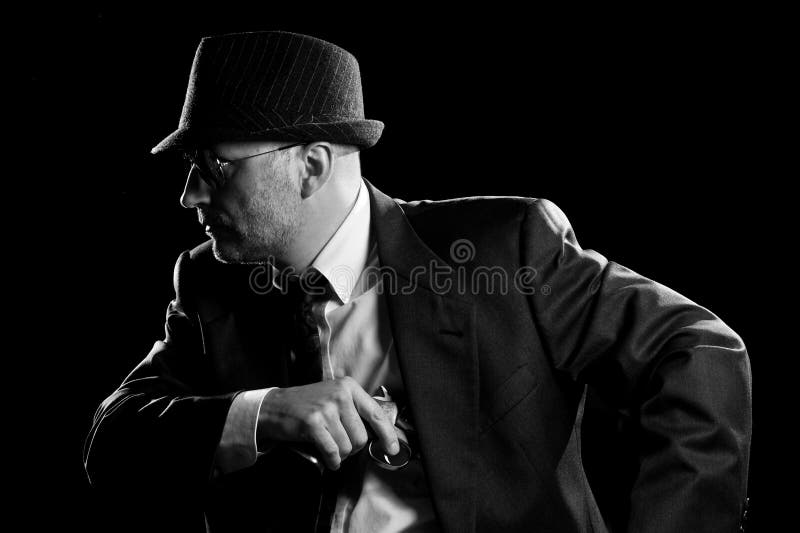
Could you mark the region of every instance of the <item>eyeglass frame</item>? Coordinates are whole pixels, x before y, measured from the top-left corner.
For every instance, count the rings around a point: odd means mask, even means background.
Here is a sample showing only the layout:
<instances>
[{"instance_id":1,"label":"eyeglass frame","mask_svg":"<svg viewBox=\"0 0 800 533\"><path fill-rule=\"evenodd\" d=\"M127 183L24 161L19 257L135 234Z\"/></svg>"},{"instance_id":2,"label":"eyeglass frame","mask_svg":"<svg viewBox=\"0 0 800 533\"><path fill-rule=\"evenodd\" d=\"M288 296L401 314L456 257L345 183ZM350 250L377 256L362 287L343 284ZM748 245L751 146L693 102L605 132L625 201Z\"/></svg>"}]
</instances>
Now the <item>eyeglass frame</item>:
<instances>
[{"instance_id":1,"label":"eyeglass frame","mask_svg":"<svg viewBox=\"0 0 800 533\"><path fill-rule=\"evenodd\" d=\"M190 152L183 152L184 159L191 165L189 170L190 174L196 167L199 172L201 178L214 190L222 189L228 181L226 176L224 170L228 165L249 159L268 154L307 144L306 142L298 142L282 147L234 159L225 159L221 158L212 152L212 156L206 157L206 149L197 149ZM203 155L201 159L200 154L201 151Z\"/></svg>"}]
</instances>

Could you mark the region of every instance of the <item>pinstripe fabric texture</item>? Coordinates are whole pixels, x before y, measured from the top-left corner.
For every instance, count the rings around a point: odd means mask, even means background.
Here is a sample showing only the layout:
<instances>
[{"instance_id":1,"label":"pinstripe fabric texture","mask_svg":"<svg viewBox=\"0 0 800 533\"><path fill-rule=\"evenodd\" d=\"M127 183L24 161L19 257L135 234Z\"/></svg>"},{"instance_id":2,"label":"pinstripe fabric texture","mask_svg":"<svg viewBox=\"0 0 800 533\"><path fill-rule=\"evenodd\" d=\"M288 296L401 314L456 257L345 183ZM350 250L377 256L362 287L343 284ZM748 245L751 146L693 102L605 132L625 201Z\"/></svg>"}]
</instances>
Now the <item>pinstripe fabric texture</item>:
<instances>
[{"instance_id":1,"label":"pinstripe fabric texture","mask_svg":"<svg viewBox=\"0 0 800 533\"><path fill-rule=\"evenodd\" d=\"M202 147L222 141L254 139L296 141L325 141L369 147L378 142L384 126L381 121L365 119L359 66L354 56L336 45L310 36L279 31L229 34L203 38L196 51L178 129L152 149L152 153Z\"/></svg>"}]
</instances>

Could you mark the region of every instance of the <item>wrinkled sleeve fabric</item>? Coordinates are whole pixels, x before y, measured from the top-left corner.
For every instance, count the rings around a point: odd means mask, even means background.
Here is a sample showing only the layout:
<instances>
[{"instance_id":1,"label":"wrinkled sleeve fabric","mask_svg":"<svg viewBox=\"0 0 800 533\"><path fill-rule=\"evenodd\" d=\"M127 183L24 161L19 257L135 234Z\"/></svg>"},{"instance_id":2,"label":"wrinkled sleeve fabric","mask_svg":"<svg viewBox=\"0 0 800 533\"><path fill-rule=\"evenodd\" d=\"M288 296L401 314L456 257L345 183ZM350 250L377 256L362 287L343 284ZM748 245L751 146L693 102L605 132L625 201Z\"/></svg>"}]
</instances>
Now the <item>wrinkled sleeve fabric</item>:
<instances>
[{"instance_id":1,"label":"wrinkled sleeve fabric","mask_svg":"<svg viewBox=\"0 0 800 533\"><path fill-rule=\"evenodd\" d=\"M148 494L196 494L203 489L213 473L215 455L232 401L238 391L227 394L215 394L210 366L203 353L199 317L191 303L191 257L185 251L176 262L174 281L176 295L167 310L164 341L157 341L149 353L125 379L119 388L102 402L96 413L84 450L85 467L92 485L100 489L124 488L128 492Z\"/></svg>"},{"instance_id":2,"label":"wrinkled sleeve fabric","mask_svg":"<svg viewBox=\"0 0 800 533\"><path fill-rule=\"evenodd\" d=\"M535 269L536 290L528 298L547 352L554 367L579 382L588 383L635 416L639 471L632 491L628 530L640 532L681 531L737 531L746 495L752 417L751 379L748 355L740 337L711 312L666 287L579 246L568 219L558 207L546 200L531 200L521 230L522 263Z\"/></svg>"}]
</instances>

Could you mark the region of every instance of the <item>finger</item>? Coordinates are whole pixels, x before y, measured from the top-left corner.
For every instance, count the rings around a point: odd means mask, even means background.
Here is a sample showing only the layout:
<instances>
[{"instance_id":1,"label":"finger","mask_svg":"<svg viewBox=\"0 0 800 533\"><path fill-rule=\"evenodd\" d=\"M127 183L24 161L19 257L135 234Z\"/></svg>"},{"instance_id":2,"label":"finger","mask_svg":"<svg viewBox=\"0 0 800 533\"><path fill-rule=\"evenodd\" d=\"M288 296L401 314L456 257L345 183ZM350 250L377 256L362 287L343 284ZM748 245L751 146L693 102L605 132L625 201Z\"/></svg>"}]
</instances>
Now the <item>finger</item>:
<instances>
[{"instance_id":1,"label":"finger","mask_svg":"<svg viewBox=\"0 0 800 533\"><path fill-rule=\"evenodd\" d=\"M343 426L339 416L339 411L336 410L335 415L331 415L327 420L327 424L326 429L336 443L340 460L346 459L351 453L353 449L348 433Z\"/></svg>"},{"instance_id":2,"label":"finger","mask_svg":"<svg viewBox=\"0 0 800 533\"><path fill-rule=\"evenodd\" d=\"M357 411L352 399L350 399L347 404L340 407L341 411L341 421L344 429L347 433L350 442L352 446L352 453L359 451L368 443L368 434L363 421Z\"/></svg>"},{"instance_id":3,"label":"finger","mask_svg":"<svg viewBox=\"0 0 800 533\"><path fill-rule=\"evenodd\" d=\"M353 397L356 409L361 417L367 422L374 432L381 445L392 455L399 453L400 449L396 432L393 425L376 400L367 394L364 390L359 387L353 387Z\"/></svg>"},{"instance_id":4,"label":"finger","mask_svg":"<svg viewBox=\"0 0 800 533\"><path fill-rule=\"evenodd\" d=\"M332 470L336 470L340 467L341 459L339 453L339 448L334 438L328 431L326 427L320 426L314 426L309 429L309 435L311 442L315 445L321 456L321 458L326 467Z\"/></svg>"}]
</instances>

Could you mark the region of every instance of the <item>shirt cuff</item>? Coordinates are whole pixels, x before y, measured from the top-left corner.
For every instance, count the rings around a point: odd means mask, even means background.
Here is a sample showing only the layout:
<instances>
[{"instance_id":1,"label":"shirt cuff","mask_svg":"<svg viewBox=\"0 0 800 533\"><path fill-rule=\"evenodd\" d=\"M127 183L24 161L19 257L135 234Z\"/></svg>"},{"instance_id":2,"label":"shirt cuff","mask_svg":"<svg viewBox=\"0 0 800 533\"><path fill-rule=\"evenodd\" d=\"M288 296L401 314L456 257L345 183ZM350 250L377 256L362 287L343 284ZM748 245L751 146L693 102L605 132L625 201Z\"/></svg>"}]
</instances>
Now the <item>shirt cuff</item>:
<instances>
[{"instance_id":1,"label":"shirt cuff","mask_svg":"<svg viewBox=\"0 0 800 533\"><path fill-rule=\"evenodd\" d=\"M267 393L276 387L245 391L236 395L229 410L218 447L215 456L215 466L214 471L216 475L226 474L252 466L256 461L258 457L268 450L263 450L260 454L257 448L256 434L259 411L263 400Z\"/></svg>"}]
</instances>

